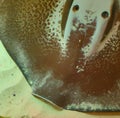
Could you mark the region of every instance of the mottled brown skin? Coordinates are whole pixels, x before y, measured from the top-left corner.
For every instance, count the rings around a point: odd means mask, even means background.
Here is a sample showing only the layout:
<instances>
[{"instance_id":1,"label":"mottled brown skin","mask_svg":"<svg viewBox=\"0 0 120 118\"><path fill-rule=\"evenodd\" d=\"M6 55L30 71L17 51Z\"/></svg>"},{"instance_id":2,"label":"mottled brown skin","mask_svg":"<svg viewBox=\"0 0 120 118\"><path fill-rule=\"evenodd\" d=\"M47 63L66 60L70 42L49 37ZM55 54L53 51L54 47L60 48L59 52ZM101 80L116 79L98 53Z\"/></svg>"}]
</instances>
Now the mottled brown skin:
<instances>
[{"instance_id":1,"label":"mottled brown skin","mask_svg":"<svg viewBox=\"0 0 120 118\"><path fill-rule=\"evenodd\" d=\"M1 24L7 24L3 26L0 25L0 38L4 44L6 48L12 57L19 66L29 82L30 76L30 72L26 73L23 66L25 62L20 62L17 56L19 52L16 48L17 47L16 43L22 46L22 50L24 50L28 55L23 55L28 57L31 63L29 64L27 68L31 68L33 75L36 71L40 73L40 81L42 80L41 73L45 76L45 73L50 70L53 70L53 75L48 83L53 80L61 80L65 83L61 87L57 88L54 83L48 88L46 84L41 88L37 88L36 93L46 98L47 98L55 103L60 106L65 107L69 104L74 103L80 103L85 100L94 103L94 100L89 100L89 95L99 100L103 105L109 105L107 98L111 99L108 97L104 98L101 100L98 99L101 96L108 93L108 91L115 91L117 88L117 82L120 78L120 46L120 32L117 33L118 41L112 38L107 46L97 55L93 55L93 58L91 58L87 61L85 60L83 55L80 50L82 46L86 45L87 42L89 42L89 38L94 32L96 28L88 29L86 35L77 31L76 32L72 31L71 34L70 39L67 45L68 50L67 53L67 57L61 56L60 50L59 39L54 38L54 33L50 40L47 39L47 33L45 29L48 25L45 21L50 13L52 13L54 9L57 5L58 0L5 0L0 7L0 18ZM114 19L109 23L111 24L110 29L120 18L120 13L116 11ZM81 67L86 61L86 65L83 72L77 72L76 66ZM79 91L82 97L78 95L74 99L74 92ZM64 22L62 25L65 25L66 20L61 19L61 23ZM96 27L96 20L91 24ZM113 100L116 101L120 95L120 94ZM33 83L37 78L32 78ZM109 28L105 34L109 33ZM113 52L112 47L116 48ZM62 27L63 31L65 26L64 26ZM69 92L65 92L66 89ZM73 26L75 22L74 20Z\"/></svg>"},{"instance_id":2,"label":"mottled brown skin","mask_svg":"<svg viewBox=\"0 0 120 118\"><path fill-rule=\"evenodd\" d=\"M47 24L45 21L47 18L49 14L53 12L53 8L55 7L58 0L43 0L45 1L37 0L12 0L5 0L2 6L1 7L1 14L7 14L4 19L6 19L4 21L6 25L6 27L2 27L3 33L0 34L1 39L11 55L16 61L19 65L19 61L18 63L15 55L19 52L16 52L14 42L16 42L20 44L24 50L28 53L29 57L32 61L35 61L35 63L33 64L36 69L41 69L41 67L46 66L51 63L51 64L54 63L55 60L57 60L58 54L59 46L56 40L58 39L54 39L54 37L50 40L47 39L46 34L45 28ZM48 56L55 57L51 59L48 59ZM14 45L10 45L11 42ZM49 52L49 54L46 53Z\"/></svg>"}]
</instances>

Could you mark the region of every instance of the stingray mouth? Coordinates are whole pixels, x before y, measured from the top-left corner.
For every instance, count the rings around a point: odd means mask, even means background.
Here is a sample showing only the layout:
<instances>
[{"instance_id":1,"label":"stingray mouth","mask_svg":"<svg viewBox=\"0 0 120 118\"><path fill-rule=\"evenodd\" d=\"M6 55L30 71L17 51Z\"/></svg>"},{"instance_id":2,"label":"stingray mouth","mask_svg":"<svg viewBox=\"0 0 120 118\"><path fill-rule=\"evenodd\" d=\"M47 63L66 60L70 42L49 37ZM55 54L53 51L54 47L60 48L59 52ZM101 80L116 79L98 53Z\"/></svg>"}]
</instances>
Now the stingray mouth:
<instances>
[{"instance_id":1,"label":"stingray mouth","mask_svg":"<svg viewBox=\"0 0 120 118\"><path fill-rule=\"evenodd\" d=\"M107 42L108 44L109 39L108 35L110 35L111 31L112 30L114 25L116 12L114 10L111 15L110 17L110 15L107 11L104 11L101 13L101 17L103 17L103 19L107 19L109 16L109 20L106 22L102 24L102 23L99 25L96 17L91 23L84 24L82 23L76 19L73 20L72 28L68 42L69 47L71 45L73 45L74 48L71 49L77 49L75 48L79 47L78 49L81 54L82 54L83 58L87 58L98 54L101 50L103 50L106 44Z\"/></svg>"},{"instance_id":2,"label":"stingray mouth","mask_svg":"<svg viewBox=\"0 0 120 118\"><path fill-rule=\"evenodd\" d=\"M71 55L75 56L75 57L79 55L80 58L82 58L86 59L90 57L94 56L99 53L99 49L98 49L102 44L103 46L102 41L103 43L105 39L110 30L110 29L107 30L104 26L104 25L100 28L98 28L97 24L97 19L94 19L94 21L90 23L86 24L80 23L76 18L75 20L74 18L72 26L73 24L73 26L71 30L69 38L67 44L67 50L69 53L67 54ZM100 30L104 30L104 32L102 31ZM98 33L97 28L99 31Z\"/></svg>"},{"instance_id":3,"label":"stingray mouth","mask_svg":"<svg viewBox=\"0 0 120 118\"><path fill-rule=\"evenodd\" d=\"M72 41L73 43L73 48L76 44L75 50L77 46L85 58L89 57L99 52L99 46L100 48L102 44L103 46L103 41L104 41L106 37L109 33L113 25L115 14L116 13L114 8L116 8L116 4L111 1L109 1L110 6L109 4L105 9L100 8L100 9L96 7L95 9L87 9L87 8L83 9L81 8L80 4L76 2L70 3L71 7L68 12L63 12L62 25L61 23L62 30L62 34L64 38L64 43L68 45L68 47L66 46L64 47L70 48L71 44ZM68 15L64 14L67 13ZM89 6L86 7L90 8L89 7ZM65 8L64 11L66 10ZM73 41L76 40L78 41Z\"/></svg>"}]
</instances>

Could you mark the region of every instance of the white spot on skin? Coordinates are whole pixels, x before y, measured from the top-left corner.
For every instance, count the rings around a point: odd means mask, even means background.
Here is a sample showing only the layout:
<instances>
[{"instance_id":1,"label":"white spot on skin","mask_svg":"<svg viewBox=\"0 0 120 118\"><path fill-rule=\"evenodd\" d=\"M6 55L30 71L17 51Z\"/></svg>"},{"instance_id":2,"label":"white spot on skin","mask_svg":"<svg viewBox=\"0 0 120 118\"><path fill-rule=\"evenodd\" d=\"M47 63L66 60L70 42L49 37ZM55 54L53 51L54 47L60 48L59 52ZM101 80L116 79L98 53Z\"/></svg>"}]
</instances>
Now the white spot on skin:
<instances>
[{"instance_id":1,"label":"white spot on skin","mask_svg":"<svg viewBox=\"0 0 120 118\"><path fill-rule=\"evenodd\" d=\"M105 106L100 105L102 104L96 104L98 103L93 104L85 102L80 103L82 104L72 104L67 106L67 109L75 108L76 109L83 109L83 111L89 108L89 110L93 110L100 109L100 110Z\"/></svg>"},{"instance_id":2,"label":"white spot on skin","mask_svg":"<svg viewBox=\"0 0 120 118\"><path fill-rule=\"evenodd\" d=\"M68 109L73 109L73 108L77 110L78 109L80 109L84 111L88 110L93 111L100 110L98 111L108 110L106 111L111 110L118 108L119 110L119 105L114 106L112 105L105 106L99 103L94 102L96 103L84 102L80 103L82 104L71 104L66 107Z\"/></svg>"},{"instance_id":3,"label":"white spot on skin","mask_svg":"<svg viewBox=\"0 0 120 118\"><path fill-rule=\"evenodd\" d=\"M54 76L52 71L48 71L45 73L39 73L38 78L36 75L36 80L34 81L32 85L32 89L34 92L40 89L45 87L50 88L46 91L51 92L51 89L58 88L62 86L63 85L63 81L58 79L54 79Z\"/></svg>"},{"instance_id":4,"label":"white spot on skin","mask_svg":"<svg viewBox=\"0 0 120 118\"><path fill-rule=\"evenodd\" d=\"M46 84L47 80L51 77L51 73L50 72L47 74L46 75L44 78L43 77L41 83L39 85L40 88Z\"/></svg>"}]
</instances>

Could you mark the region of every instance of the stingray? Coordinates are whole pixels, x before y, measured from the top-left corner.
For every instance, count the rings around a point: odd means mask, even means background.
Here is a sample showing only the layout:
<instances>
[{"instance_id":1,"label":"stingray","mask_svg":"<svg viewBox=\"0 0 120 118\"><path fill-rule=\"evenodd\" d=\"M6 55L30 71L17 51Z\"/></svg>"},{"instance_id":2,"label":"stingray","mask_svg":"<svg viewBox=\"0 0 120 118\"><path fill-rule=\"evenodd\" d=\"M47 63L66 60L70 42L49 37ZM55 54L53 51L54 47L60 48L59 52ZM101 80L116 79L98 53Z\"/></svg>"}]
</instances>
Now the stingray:
<instances>
[{"instance_id":1,"label":"stingray","mask_svg":"<svg viewBox=\"0 0 120 118\"><path fill-rule=\"evenodd\" d=\"M5 47L13 59L22 71L33 91L33 95L37 97L45 100L64 109L80 111L120 111L120 43L120 1L118 0L59 0L4 0L0 2L0 39L3 43Z\"/></svg>"}]
</instances>

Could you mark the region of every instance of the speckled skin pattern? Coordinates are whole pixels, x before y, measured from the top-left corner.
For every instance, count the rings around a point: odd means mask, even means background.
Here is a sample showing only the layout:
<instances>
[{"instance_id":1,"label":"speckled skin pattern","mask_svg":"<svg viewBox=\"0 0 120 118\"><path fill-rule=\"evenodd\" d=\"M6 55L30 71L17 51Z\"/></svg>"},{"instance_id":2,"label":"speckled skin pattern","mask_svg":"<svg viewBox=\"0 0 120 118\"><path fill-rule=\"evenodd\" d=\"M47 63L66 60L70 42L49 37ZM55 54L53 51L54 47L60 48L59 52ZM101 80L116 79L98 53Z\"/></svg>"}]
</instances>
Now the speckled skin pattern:
<instances>
[{"instance_id":1,"label":"speckled skin pattern","mask_svg":"<svg viewBox=\"0 0 120 118\"><path fill-rule=\"evenodd\" d=\"M34 92L58 105L67 109L87 111L106 110L120 110L120 92L119 94L120 86L120 47L120 12L116 3L114 6L110 22L107 27L104 37L107 37L107 41L103 49L98 53L91 56L86 59L83 55L81 50L80 50L82 46L86 45L87 42L89 42L89 37L93 35L96 28L96 20L90 24L95 27L89 28L87 29L86 34L78 32L80 30L71 31L70 38L68 42L67 47L66 55L63 54L61 44L61 40L63 40L63 36L62 26L64 29L65 22L62 24L63 19L64 7L66 0L61 1L59 0L5 0L0 7L0 38L11 56L19 66L26 77ZM56 12L59 17L58 19L55 15ZM82 68L85 71L78 71ZM73 26L76 22L74 18ZM78 27L82 27L80 23ZM117 3L117 0L114 2ZM116 27L116 31L114 30Z\"/></svg>"}]
</instances>

